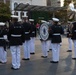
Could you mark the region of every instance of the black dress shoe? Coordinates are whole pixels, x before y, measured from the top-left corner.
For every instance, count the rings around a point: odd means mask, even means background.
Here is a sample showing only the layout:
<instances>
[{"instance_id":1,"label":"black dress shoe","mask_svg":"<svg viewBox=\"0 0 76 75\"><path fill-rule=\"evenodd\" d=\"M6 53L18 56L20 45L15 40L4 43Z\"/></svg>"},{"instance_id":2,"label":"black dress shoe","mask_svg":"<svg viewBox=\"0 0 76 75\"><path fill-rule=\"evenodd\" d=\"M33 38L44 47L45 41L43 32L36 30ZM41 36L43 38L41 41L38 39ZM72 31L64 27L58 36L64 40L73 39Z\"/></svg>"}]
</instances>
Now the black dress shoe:
<instances>
[{"instance_id":1,"label":"black dress shoe","mask_svg":"<svg viewBox=\"0 0 76 75\"><path fill-rule=\"evenodd\" d=\"M22 58L22 60L31 60L29 58L25 59L27 58Z\"/></svg>"},{"instance_id":2,"label":"black dress shoe","mask_svg":"<svg viewBox=\"0 0 76 75\"><path fill-rule=\"evenodd\" d=\"M72 50L67 50L67 52L72 52Z\"/></svg>"},{"instance_id":3,"label":"black dress shoe","mask_svg":"<svg viewBox=\"0 0 76 75\"><path fill-rule=\"evenodd\" d=\"M53 49L48 49L51 50Z\"/></svg>"},{"instance_id":4,"label":"black dress shoe","mask_svg":"<svg viewBox=\"0 0 76 75\"><path fill-rule=\"evenodd\" d=\"M0 63L2 63L1 60Z\"/></svg>"},{"instance_id":5,"label":"black dress shoe","mask_svg":"<svg viewBox=\"0 0 76 75\"><path fill-rule=\"evenodd\" d=\"M47 52L49 52L48 50Z\"/></svg>"},{"instance_id":6,"label":"black dress shoe","mask_svg":"<svg viewBox=\"0 0 76 75\"><path fill-rule=\"evenodd\" d=\"M11 67L12 70L19 70L19 68L15 68Z\"/></svg>"},{"instance_id":7,"label":"black dress shoe","mask_svg":"<svg viewBox=\"0 0 76 75\"><path fill-rule=\"evenodd\" d=\"M25 58L22 58L22 60L25 60Z\"/></svg>"},{"instance_id":8,"label":"black dress shoe","mask_svg":"<svg viewBox=\"0 0 76 75\"><path fill-rule=\"evenodd\" d=\"M33 55L34 53L35 55L34 51L33 53L29 53Z\"/></svg>"},{"instance_id":9,"label":"black dress shoe","mask_svg":"<svg viewBox=\"0 0 76 75\"><path fill-rule=\"evenodd\" d=\"M71 58L74 60L76 60L76 58Z\"/></svg>"},{"instance_id":10,"label":"black dress shoe","mask_svg":"<svg viewBox=\"0 0 76 75\"><path fill-rule=\"evenodd\" d=\"M6 64L8 62L2 62L0 61L1 64Z\"/></svg>"},{"instance_id":11,"label":"black dress shoe","mask_svg":"<svg viewBox=\"0 0 76 75\"><path fill-rule=\"evenodd\" d=\"M43 58L47 58L47 56L40 56Z\"/></svg>"},{"instance_id":12,"label":"black dress shoe","mask_svg":"<svg viewBox=\"0 0 76 75\"><path fill-rule=\"evenodd\" d=\"M58 61L50 61L50 63L58 63Z\"/></svg>"},{"instance_id":13,"label":"black dress shoe","mask_svg":"<svg viewBox=\"0 0 76 75\"><path fill-rule=\"evenodd\" d=\"M8 62L1 62L2 64L6 64Z\"/></svg>"}]
</instances>

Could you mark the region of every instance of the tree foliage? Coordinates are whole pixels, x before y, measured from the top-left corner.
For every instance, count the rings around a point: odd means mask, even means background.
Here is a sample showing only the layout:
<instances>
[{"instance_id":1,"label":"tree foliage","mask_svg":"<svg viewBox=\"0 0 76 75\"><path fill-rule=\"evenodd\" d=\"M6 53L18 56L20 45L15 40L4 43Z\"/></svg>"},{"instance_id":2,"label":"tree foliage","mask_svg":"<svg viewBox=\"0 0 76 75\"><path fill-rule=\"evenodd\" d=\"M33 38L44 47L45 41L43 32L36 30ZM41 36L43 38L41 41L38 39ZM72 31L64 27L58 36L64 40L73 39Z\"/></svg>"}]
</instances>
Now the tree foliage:
<instances>
[{"instance_id":1,"label":"tree foliage","mask_svg":"<svg viewBox=\"0 0 76 75\"><path fill-rule=\"evenodd\" d=\"M11 12L10 14L10 9L8 4L0 3L0 21L4 22L8 20L9 20L10 16Z\"/></svg>"}]
</instances>

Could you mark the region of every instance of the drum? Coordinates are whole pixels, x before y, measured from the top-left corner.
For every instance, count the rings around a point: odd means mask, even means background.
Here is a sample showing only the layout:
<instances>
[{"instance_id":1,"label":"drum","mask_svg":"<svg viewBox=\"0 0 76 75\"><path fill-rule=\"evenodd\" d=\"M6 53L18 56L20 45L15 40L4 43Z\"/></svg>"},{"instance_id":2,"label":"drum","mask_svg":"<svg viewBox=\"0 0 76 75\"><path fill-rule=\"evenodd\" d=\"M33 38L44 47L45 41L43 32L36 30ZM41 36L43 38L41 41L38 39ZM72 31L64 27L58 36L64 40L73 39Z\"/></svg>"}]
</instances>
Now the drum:
<instances>
[{"instance_id":1,"label":"drum","mask_svg":"<svg viewBox=\"0 0 76 75\"><path fill-rule=\"evenodd\" d=\"M48 39L49 35L49 23L46 22L46 23L41 24L39 31L40 33L40 38L45 41L46 40Z\"/></svg>"}]
</instances>

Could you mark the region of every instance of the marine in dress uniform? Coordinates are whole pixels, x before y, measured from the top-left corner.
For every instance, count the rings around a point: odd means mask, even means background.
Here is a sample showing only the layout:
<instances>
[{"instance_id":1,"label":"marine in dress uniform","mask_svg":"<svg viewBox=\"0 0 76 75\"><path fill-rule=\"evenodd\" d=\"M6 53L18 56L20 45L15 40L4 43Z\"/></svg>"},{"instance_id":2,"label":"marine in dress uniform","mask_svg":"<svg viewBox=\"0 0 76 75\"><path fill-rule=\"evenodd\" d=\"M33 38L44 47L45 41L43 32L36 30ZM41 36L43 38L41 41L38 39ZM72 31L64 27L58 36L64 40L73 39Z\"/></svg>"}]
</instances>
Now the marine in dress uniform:
<instances>
[{"instance_id":1,"label":"marine in dress uniform","mask_svg":"<svg viewBox=\"0 0 76 75\"><path fill-rule=\"evenodd\" d=\"M74 7L74 2L72 0L71 3L69 5L69 9L72 11L76 12L75 5Z\"/></svg>"},{"instance_id":2,"label":"marine in dress uniform","mask_svg":"<svg viewBox=\"0 0 76 75\"><path fill-rule=\"evenodd\" d=\"M48 54L48 51L47 53L48 49L48 44L47 40L42 40L44 39L40 38L42 50L42 56L40 57L45 58L47 58ZM41 20L42 23L45 23L47 21ZM44 31L45 33L45 30Z\"/></svg>"},{"instance_id":3,"label":"marine in dress uniform","mask_svg":"<svg viewBox=\"0 0 76 75\"><path fill-rule=\"evenodd\" d=\"M6 23L0 22L0 62L4 64L7 62L7 53L5 48L6 44L6 41L4 41L8 38L6 38L7 32L6 34L5 27L4 28L5 24Z\"/></svg>"},{"instance_id":4,"label":"marine in dress uniform","mask_svg":"<svg viewBox=\"0 0 76 75\"><path fill-rule=\"evenodd\" d=\"M35 54L35 42L36 32L36 28L34 24L34 20L33 19L29 19L31 25L31 29L30 40L30 54Z\"/></svg>"},{"instance_id":5,"label":"marine in dress uniform","mask_svg":"<svg viewBox=\"0 0 76 75\"><path fill-rule=\"evenodd\" d=\"M69 20L74 19L75 19L76 15L75 17L76 13L76 9L74 5L76 3L72 0L71 0L69 4L68 11L69 9L69 15L68 13L69 19Z\"/></svg>"},{"instance_id":6,"label":"marine in dress uniform","mask_svg":"<svg viewBox=\"0 0 76 75\"><path fill-rule=\"evenodd\" d=\"M64 32L61 26L59 24L58 26L59 19L55 18L52 18L53 22L53 25L51 26L52 34L51 43L52 41L52 61L49 62L54 63L58 63L59 59L60 46L61 41L62 42L61 38L61 34L65 33Z\"/></svg>"},{"instance_id":7,"label":"marine in dress uniform","mask_svg":"<svg viewBox=\"0 0 76 75\"><path fill-rule=\"evenodd\" d=\"M24 40L24 30L22 26L22 24L21 26L18 22L18 16L12 15L11 14L12 22L12 23L9 28L8 37L10 48L10 49L12 56L12 65L11 69L16 70L18 70L20 67L21 66L20 61L20 47L22 44Z\"/></svg>"},{"instance_id":8,"label":"marine in dress uniform","mask_svg":"<svg viewBox=\"0 0 76 75\"><path fill-rule=\"evenodd\" d=\"M22 25L24 27L25 35L25 40L23 44L24 52L24 56L23 60L29 60L30 58L30 38L31 30L31 26L28 20L28 16L23 16L23 19L24 21Z\"/></svg>"},{"instance_id":9,"label":"marine in dress uniform","mask_svg":"<svg viewBox=\"0 0 76 75\"><path fill-rule=\"evenodd\" d=\"M68 27L67 32L68 44L69 48L67 52L72 52L72 40L70 35L71 33L71 25L72 25L69 21L68 23Z\"/></svg>"},{"instance_id":10,"label":"marine in dress uniform","mask_svg":"<svg viewBox=\"0 0 76 75\"><path fill-rule=\"evenodd\" d=\"M72 34L71 34L74 45L74 58L72 59L76 60L76 22L71 23L73 24L72 29Z\"/></svg>"}]
</instances>

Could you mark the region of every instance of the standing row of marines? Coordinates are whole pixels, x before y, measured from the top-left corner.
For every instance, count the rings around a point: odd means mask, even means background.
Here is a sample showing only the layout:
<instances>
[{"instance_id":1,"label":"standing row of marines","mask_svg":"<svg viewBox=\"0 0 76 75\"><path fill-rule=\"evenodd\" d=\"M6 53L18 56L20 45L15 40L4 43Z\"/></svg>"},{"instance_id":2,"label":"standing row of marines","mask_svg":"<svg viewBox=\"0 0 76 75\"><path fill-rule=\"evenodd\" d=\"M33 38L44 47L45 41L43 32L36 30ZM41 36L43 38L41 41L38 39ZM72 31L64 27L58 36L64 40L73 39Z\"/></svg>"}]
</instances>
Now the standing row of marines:
<instances>
[{"instance_id":1,"label":"standing row of marines","mask_svg":"<svg viewBox=\"0 0 76 75\"><path fill-rule=\"evenodd\" d=\"M36 29L34 25L33 26L33 22L31 18L30 21L30 23L29 23L27 18L24 17L23 23L21 25L18 21L18 16L13 15L11 16L12 18L12 22L11 22L8 30L7 30L4 28L5 24L1 22L0 25L0 50L1 48L2 52L0 52L0 62L2 63L6 63L7 61L7 57L6 59L7 55L7 54L5 50L4 50L6 43L6 41L9 41L9 44L12 57L12 65L11 69L12 69L16 70L20 68L21 64L20 66L20 48L23 44L24 53L24 57L23 60L29 60L30 58L30 51L32 55L33 54L36 52L34 52L35 50L33 46L35 46L35 44L33 43L35 39L36 33ZM31 47L31 51L30 50ZM30 45L31 43L31 46Z\"/></svg>"},{"instance_id":2,"label":"standing row of marines","mask_svg":"<svg viewBox=\"0 0 76 75\"><path fill-rule=\"evenodd\" d=\"M6 56L7 58L7 52L5 50L6 41L9 41L10 49L12 57L12 65L11 69L18 70L20 67L21 66L20 61L20 48L23 44L24 56L23 60L29 60L30 58L30 53L33 54L35 53L35 42L34 44L36 35L36 29L33 23L33 21L34 20L30 19L30 24L27 17L23 17L24 19L23 18L23 23L20 24L18 21L18 16L12 15L11 18L12 16L12 21L10 27L9 25L9 30L8 30L5 28L4 27L5 24L4 23L0 23L0 62L2 63L6 63L7 61ZM48 52L47 54L48 48L47 41L50 40L52 44L52 61L49 62L54 63L58 63L59 61L60 44L62 41L61 34L64 34L64 31L61 25L58 24L59 20L60 19L54 18L52 18L52 20L53 22L51 27L49 27L49 36L48 40L44 41L45 40L39 39L41 40L42 48L42 55L43 53L42 57L45 58L47 58L48 54ZM73 39L74 45L74 49L75 53L74 51L75 55L74 53L75 57L72 59L76 59L76 22L74 22L71 29L71 33L68 35L71 35L72 40Z\"/></svg>"}]
</instances>

